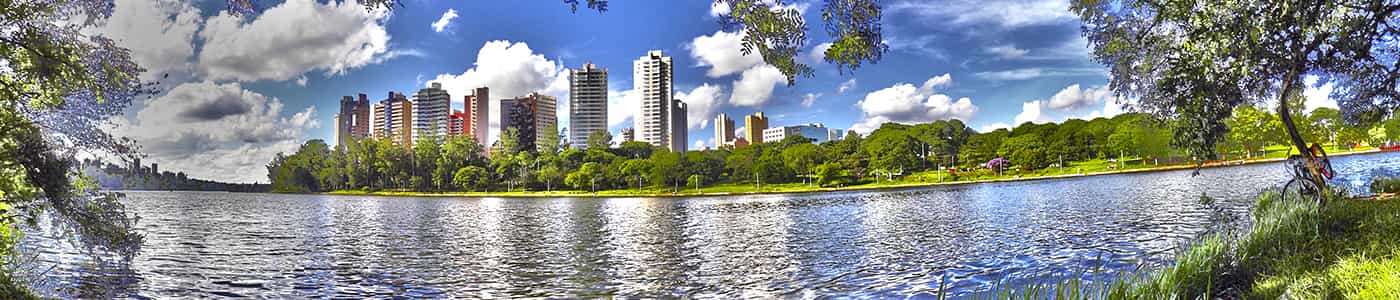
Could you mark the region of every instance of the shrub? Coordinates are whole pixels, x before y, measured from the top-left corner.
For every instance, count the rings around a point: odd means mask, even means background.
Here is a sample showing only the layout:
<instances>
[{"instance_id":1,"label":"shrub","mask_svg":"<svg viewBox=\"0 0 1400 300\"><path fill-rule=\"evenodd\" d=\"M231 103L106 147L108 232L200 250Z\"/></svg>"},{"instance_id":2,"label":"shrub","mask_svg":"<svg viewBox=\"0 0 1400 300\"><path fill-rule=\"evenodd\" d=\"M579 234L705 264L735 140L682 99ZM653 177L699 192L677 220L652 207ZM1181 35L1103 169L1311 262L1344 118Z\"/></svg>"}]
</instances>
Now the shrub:
<instances>
[{"instance_id":1,"label":"shrub","mask_svg":"<svg viewBox=\"0 0 1400 300\"><path fill-rule=\"evenodd\" d=\"M1400 178L1394 177L1376 177L1370 182L1370 192L1379 194L1384 193L1395 193L1400 192Z\"/></svg>"}]
</instances>

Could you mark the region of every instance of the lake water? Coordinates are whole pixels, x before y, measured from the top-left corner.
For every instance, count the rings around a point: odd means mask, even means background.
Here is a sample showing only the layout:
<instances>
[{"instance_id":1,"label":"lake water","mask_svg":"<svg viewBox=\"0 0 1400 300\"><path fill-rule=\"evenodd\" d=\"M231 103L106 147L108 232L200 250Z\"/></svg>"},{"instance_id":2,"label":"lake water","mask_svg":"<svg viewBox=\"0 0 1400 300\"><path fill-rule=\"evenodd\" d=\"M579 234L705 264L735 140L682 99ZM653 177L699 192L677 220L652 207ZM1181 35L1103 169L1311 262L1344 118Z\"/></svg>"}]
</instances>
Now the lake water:
<instances>
[{"instance_id":1,"label":"lake water","mask_svg":"<svg viewBox=\"0 0 1400 300\"><path fill-rule=\"evenodd\" d=\"M1177 249L1221 220L1219 211L1246 214L1258 190L1284 181L1283 165L1275 163L1202 170L1201 177L1180 171L878 191L664 199L632 198L583 199L411 198L180 192L131 192L124 202L142 218L138 226L147 239L142 252L128 272L102 268L76 253L69 244L35 231L23 243L43 264L54 265L40 287L57 297L203 298L244 296L273 298L382 297L449 298L580 297L611 295L646 297L700 296L736 298L843 296L862 297L935 297L941 284L955 297L999 286L1064 279L1099 268L1120 272L1167 265ZM1342 183L1358 188L1375 174L1395 174L1400 168L1400 154L1374 154L1333 159ZM1217 199L1216 204L1202 204L1202 193Z\"/></svg>"}]
</instances>

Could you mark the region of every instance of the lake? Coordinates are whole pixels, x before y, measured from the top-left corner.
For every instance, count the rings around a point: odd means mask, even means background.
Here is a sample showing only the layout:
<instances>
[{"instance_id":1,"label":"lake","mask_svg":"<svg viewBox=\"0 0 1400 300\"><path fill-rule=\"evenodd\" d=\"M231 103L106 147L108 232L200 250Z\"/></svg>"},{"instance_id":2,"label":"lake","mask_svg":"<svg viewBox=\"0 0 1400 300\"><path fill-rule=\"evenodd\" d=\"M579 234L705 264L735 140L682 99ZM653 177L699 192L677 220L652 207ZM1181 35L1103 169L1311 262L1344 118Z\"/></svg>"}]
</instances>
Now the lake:
<instances>
[{"instance_id":1,"label":"lake","mask_svg":"<svg viewBox=\"0 0 1400 300\"><path fill-rule=\"evenodd\" d=\"M1202 170L1195 178L1189 170L1015 182L930 187L899 190L661 199L641 198L547 198L533 199L376 197L182 192L130 192L124 202L138 215L146 243L130 271L106 269L77 253L70 244L36 230L25 237L24 246L43 265L53 266L39 288L55 297L201 298L242 296L276 298L381 297L446 298L581 297L587 296L768 298L775 297L936 297L941 285L956 297L995 287L1059 280L1082 274L1126 272L1168 264L1178 248L1233 215L1243 220L1260 189L1281 184L1286 174L1280 162ZM1400 155L1389 153L1333 158L1340 177L1333 181L1360 190L1371 176L1400 172ZM1200 201L1202 193L1217 200L1212 204Z\"/></svg>"}]
</instances>

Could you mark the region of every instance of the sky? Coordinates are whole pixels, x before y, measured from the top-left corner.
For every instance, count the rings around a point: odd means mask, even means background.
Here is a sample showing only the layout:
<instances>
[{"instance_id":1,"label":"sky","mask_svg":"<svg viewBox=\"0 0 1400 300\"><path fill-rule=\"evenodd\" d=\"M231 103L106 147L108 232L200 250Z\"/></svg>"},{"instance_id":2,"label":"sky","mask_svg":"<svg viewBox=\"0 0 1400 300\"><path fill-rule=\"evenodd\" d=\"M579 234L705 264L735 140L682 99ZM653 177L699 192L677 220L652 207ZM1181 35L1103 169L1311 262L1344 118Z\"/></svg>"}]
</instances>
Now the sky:
<instances>
[{"instance_id":1,"label":"sky","mask_svg":"<svg viewBox=\"0 0 1400 300\"><path fill-rule=\"evenodd\" d=\"M560 1L442 1L406 0L393 10L369 11L354 3L309 0L255 1L256 13L234 17L224 11L226 1L116 0L112 16L89 33L114 38L147 70L141 78L159 82L160 94L136 101L125 114L113 120L113 133L137 139L150 162L200 178L231 182L268 182L265 166L277 152L290 153L309 138L334 142L333 121L340 97L365 93L371 101L383 100L390 91L411 94L435 81L444 84L459 111L468 89L482 85L492 89L492 137L495 141L499 99L536 91L558 97L560 127L568 126L568 69L590 62L609 70L609 128L614 134L630 125L639 101L632 92L632 62L654 49L674 58L674 94L688 104L690 150L715 146L712 119L721 111L742 122L742 116L760 111L770 116L770 127L820 122L828 127L868 133L886 122L917 123L956 118L981 132L1028 122L1057 122L1072 118L1110 117L1125 111L1125 104L1106 89L1108 69L1092 61L1086 40L1080 36L1078 18L1068 11L1068 0L882 1L884 37L889 50L880 61L846 73L820 59L831 38L823 31L820 0L787 1L787 6L801 11L811 31L799 59L816 69L813 77L802 77L789 87L780 71L740 52L741 31L724 32L714 16L724 11L707 0L669 1L611 1L606 13L581 9L574 14ZM1337 106L1326 97L1330 86L1310 87L1308 108Z\"/></svg>"}]
</instances>

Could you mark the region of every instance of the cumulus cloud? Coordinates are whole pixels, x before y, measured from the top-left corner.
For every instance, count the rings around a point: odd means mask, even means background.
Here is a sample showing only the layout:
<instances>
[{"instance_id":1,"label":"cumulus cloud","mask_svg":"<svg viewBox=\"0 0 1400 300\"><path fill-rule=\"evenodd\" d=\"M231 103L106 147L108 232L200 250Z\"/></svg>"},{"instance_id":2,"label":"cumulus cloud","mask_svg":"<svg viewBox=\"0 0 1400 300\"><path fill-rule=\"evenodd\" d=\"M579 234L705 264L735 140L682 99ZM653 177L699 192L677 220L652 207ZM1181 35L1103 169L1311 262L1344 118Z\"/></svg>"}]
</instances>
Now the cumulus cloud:
<instances>
[{"instance_id":1,"label":"cumulus cloud","mask_svg":"<svg viewBox=\"0 0 1400 300\"><path fill-rule=\"evenodd\" d=\"M633 117L639 112L640 106L640 94L633 92L636 90L615 91L610 89L608 97L608 113L609 127L613 127L624 124L630 123Z\"/></svg>"},{"instance_id":2,"label":"cumulus cloud","mask_svg":"<svg viewBox=\"0 0 1400 300\"><path fill-rule=\"evenodd\" d=\"M336 75L401 54L415 54L391 52L388 47L389 35L381 22L388 16L387 12L369 12L357 3L345 2L321 4L311 0L289 0L279 5L269 8L250 21L224 11L208 20L199 35L204 42L199 58L199 71L212 80L236 80L243 81L272 80L281 81L295 78L309 71L322 70L328 75Z\"/></svg>"},{"instance_id":3,"label":"cumulus cloud","mask_svg":"<svg viewBox=\"0 0 1400 300\"><path fill-rule=\"evenodd\" d=\"M772 92L778 84L786 83L786 77L778 69L763 62L761 57L757 54L744 55L740 50L744 33L718 31L713 34L696 37L686 47L699 66L708 66L707 77L715 78L740 73L739 79L733 82L730 104L738 106L759 106L771 99Z\"/></svg>"},{"instance_id":4,"label":"cumulus cloud","mask_svg":"<svg viewBox=\"0 0 1400 300\"><path fill-rule=\"evenodd\" d=\"M499 100L523 96L531 92L538 92L556 97L558 106L556 111L560 114L559 124L567 124L568 72L563 66L536 53L525 43L499 40L486 42L479 51L474 65L461 74L440 74L430 81L441 83L444 89L452 96L454 103L460 103L463 96L471 94L470 90L479 87L488 87L491 99L490 106L490 139L488 143L495 140L498 133L500 110Z\"/></svg>"},{"instance_id":5,"label":"cumulus cloud","mask_svg":"<svg viewBox=\"0 0 1400 300\"><path fill-rule=\"evenodd\" d=\"M723 92L720 86L707 84L697 87L689 92L678 92L674 97L681 100L687 104L687 114L688 128L693 129L701 129L706 128L715 111L723 104L722 100Z\"/></svg>"},{"instance_id":6,"label":"cumulus cloud","mask_svg":"<svg viewBox=\"0 0 1400 300\"><path fill-rule=\"evenodd\" d=\"M744 32L733 32L717 31L711 35L704 35L694 38L686 47L699 66L707 66L711 68L705 74L710 77L715 78L741 72L764 63L762 57L756 53L745 55L741 52Z\"/></svg>"},{"instance_id":7,"label":"cumulus cloud","mask_svg":"<svg viewBox=\"0 0 1400 300\"><path fill-rule=\"evenodd\" d=\"M1033 101L1023 103L1022 111L1014 117L1014 123L1018 126L1027 122L1036 123L1046 123L1052 120L1045 114L1043 109L1046 105L1046 102L1042 100L1035 100Z\"/></svg>"},{"instance_id":8,"label":"cumulus cloud","mask_svg":"<svg viewBox=\"0 0 1400 300\"><path fill-rule=\"evenodd\" d=\"M733 92L728 103L738 106L748 106L755 107L766 103L771 97L773 91L777 85L782 84L786 82L786 77L777 68L765 64L761 66L755 67L744 71L738 80L733 82Z\"/></svg>"},{"instance_id":9,"label":"cumulus cloud","mask_svg":"<svg viewBox=\"0 0 1400 300\"><path fill-rule=\"evenodd\" d=\"M1073 84L1063 89L1050 98L1048 102L1048 107L1054 109L1064 111L1078 109L1095 105L1107 102L1111 102L1113 95L1106 86L1094 87L1082 89L1079 84Z\"/></svg>"},{"instance_id":10,"label":"cumulus cloud","mask_svg":"<svg viewBox=\"0 0 1400 300\"><path fill-rule=\"evenodd\" d=\"M113 132L139 141L151 160L162 164L172 170L181 170L195 177L222 181L243 182L266 181L266 172L263 167L275 153L295 151L307 129L317 128L321 125L313 118L316 112L315 105L286 117L282 117L284 106L281 100L243 89L239 83L218 84L208 81L181 84L162 96L148 101L146 106L136 113L134 121L117 117Z\"/></svg>"},{"instance_id":11,"label":"cumulus cloud","mask_svg":"<svg viewBox=\"0 0 1400 300\"><path fill-rule=\"evenodd\" d=\"M857 86L857 82L855 78L852 78L840 84L837 91L838 94L843 94Z\"/></svg>"},{"instance_id":12,"label":"cumulus cloud","mask_svg":"<svg viewBox=\"0 0 1400 300\"><path fill-rule=\"evenodd\" d=\"M919 123L950 119L968 120L978 111L978 107L972 103L971 99L965 97L954 100L949 96L937 93L935 89L951 85L953 81L948 73L930 78L920 88L905 82L867 94L865 98L856 104L862 109L864 117L862 121L853 125L851 129L861 133L868 133L886 122L909 123Z\"/></svg>"},{"instance_id":13,"label":"cumulus cloud","mask_svg":"<svg viewBox=\"0 0 1400 300\"><path fill-rule=\"evenodd\" d=\"M440 33L444 31L453 19L459 16L455 10L455 9L449 9L442 14L440 18L431 24L431 28L436 32Z\"/></svg>"},{"instance_id":14,"label":"cumulus cloud","mask_svg":"<svg viewBox=\"0 0 1400 300\"><path fill-rule=\"evenodd\" d=\"M144 80L158 80L168 74L180 78L188 77L193 68L192 58L194 54L194 36L202 21L199 9L186 2L147 0L118 0L113 3L112 15L104 23L90 29L90 34L100 35L113 39L117 45L130 50L133 60L147 70L140 77Z\"/></svg>"}]
</instances>

